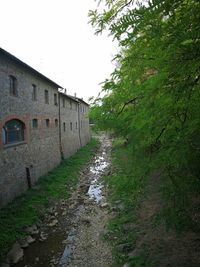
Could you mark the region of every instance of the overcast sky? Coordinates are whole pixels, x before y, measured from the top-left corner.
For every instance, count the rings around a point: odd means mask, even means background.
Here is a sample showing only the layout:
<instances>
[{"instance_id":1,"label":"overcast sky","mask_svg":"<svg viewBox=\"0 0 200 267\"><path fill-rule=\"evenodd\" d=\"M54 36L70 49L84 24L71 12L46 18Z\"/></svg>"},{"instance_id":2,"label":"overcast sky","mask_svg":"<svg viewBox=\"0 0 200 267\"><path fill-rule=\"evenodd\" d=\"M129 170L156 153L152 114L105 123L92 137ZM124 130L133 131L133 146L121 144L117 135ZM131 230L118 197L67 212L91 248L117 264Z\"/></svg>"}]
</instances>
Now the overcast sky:
<instances>
[{"instance_id":1,"label":"overcast sky","mask_svg":"<svg viewBox=\"0 0 200 267\"><path fill-rule=\"evenodd\" d=\"M0 0L0 45L1 47L54 81L63 87L67 89L68 94L73 94L76 92L78 97L82 97L86 100L91 96L96 96L102 87L98 84L108 78L114 67L111 61L116 52L116 46L112 41L112 37L108 37L108 34L96 36L92 27L88 22L88 11L95 8L98 3L93 0Z\"/></svg>"}]
</instances>

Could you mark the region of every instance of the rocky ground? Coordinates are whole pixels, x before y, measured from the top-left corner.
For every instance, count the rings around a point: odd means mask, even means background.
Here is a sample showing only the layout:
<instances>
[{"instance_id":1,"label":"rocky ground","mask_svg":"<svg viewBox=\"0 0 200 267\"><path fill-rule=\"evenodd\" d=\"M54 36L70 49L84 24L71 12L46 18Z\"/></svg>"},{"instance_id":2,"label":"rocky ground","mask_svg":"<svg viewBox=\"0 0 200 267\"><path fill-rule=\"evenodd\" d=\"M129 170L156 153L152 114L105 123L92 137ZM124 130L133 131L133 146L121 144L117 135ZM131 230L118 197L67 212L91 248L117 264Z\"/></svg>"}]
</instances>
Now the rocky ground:
<instances>
[{"instance_id":1,"label":"rocky ground","mask_svg":"<svg viewBox=\"0 0 200 267\"><path fill-rule=\"evenodd\" d=\"M31 227L27 227L23 230L28 234L25 238L16 242L2 265L3 267L14 266L19 267L46 266L50 267L57 266L66 267L64 266L97 267L109 267L112 263L112 258L111 249L103 238L106 229L106 225L109 219L108 206L106 202L106 189L101 183L101 178L109 169L109 156L111 147L109 138L105 135L100 136L101 145L95 156L92 160L80 173L80 180L77 189L73 191L71 196L68 200L63 199L56 203L52 200L50 207L42 222Z\"/></svg>"},{"instance_id":2,"label":"rocky ground","mask_svg":"<svg viewBox=\"0 0 200 267\"><path fill-rule=\"evenodd\" d=\"M32 267L36 266L51 267L109 267L114 266L112 257L111 248L103 237L109 233L106 227L111 216L115 216L117 211L123 209L122 202L116 203L116 207L110 207L106 201L107 189L101 182L101 177L109 173L110 155L111 146L109 138L105 135L100 136L101 145L95 156L87 166L81 170L79 183L76 189L71 188L71 197L68 199L62 199L56 203L51 199L49 203L48 213L43 213L43 210L40 211L44 216L43 220L36 225L24 227L24 231L27 237L21 240L17 240L8 254L7 257L0 267L7 267L11 266L20 267ZM181 235L177 235L175 231L171 230L166 231L164 223L157 225L153 217L163 208L160 186L162 184L160 180L161 176L159 172L150 177L147 188L147 195L141 203L135 221L122 226L123 234L129 236L131 231L135 233L134 243L127 248L127 244L120 243L119 248L119 252L127 254L127 262L122 264L123 267L135 266L136 259L144 252L146 253L146 261L154 264L150 266L169 267L193 267L200 266L200 262L199 243L200 237L199 233L187 232ZM136 266L144 266L142 263Z\"/></svg>"}]
</instances>

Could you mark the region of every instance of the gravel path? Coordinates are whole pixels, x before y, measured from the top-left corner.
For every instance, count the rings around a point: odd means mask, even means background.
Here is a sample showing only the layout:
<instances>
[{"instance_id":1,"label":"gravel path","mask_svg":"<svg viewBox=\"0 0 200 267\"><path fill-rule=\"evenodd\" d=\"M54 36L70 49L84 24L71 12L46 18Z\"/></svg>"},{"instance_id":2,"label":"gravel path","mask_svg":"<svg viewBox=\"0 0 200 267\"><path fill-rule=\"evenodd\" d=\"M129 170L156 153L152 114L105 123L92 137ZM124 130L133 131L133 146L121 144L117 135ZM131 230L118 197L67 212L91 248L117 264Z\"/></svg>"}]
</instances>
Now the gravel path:
<instances>
[{"instance_id":1,"label":"gravel path","mask_svg":"<svg viewBox=\"0 0 200 267\"><path fill-rule=\"evenodd\" d=\"M95 162L90 168L90 172L85 174L85 179L91 183L93 191L89 190L90 196L94 199L86 199L84 203L85 212L81 215L79 219L79 223L77 231L77 236L75 242L75 248L72 255L71 262L66 266L73 267L110 267L112 264L112 258L111 249L108 245L103 239L103 235L106 229L106 225L109 219L109 215L107 210L106 197L106 190L100 186L98 186L98 179L108 170L110 147L111 149L110 141L106 135L102 135L100 138L101 143L101 147L95 158ZM99 187L101 189L98 191Z\"/></svg>"}]
</instances>

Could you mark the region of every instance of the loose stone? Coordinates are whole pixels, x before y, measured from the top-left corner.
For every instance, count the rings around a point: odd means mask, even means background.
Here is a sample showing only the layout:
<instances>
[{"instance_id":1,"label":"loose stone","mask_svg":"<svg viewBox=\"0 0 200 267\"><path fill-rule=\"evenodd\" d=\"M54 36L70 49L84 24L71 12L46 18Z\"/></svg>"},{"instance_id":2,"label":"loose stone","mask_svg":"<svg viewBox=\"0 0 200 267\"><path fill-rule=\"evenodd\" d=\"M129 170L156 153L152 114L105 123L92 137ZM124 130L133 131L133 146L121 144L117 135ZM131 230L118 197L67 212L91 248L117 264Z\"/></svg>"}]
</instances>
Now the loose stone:
<instances>
[{"instance_id":1,"label":"loose stone","mask_svg":"<svg viewBox=\"0 0 200 267\"><path fill-rule=\"evenodd\" d=\"M48 235L42 232L41 232L39 241L45 241L46 240Z\"/></svg>"},{"instance_id":2,"label":"loose stone","mask_svg":"<svg viewBox=\"0 0 200 267\"><path fill-rule=\"evenodd\" d=\"M84 217L86 218L82 218L81 221L86 224L91 224L91 219L88 217Z\"/></svg>"},{"instance_id":3,"label":"loose stone","mask_svg":"<svg viewBox=\"0 0 200 267\"><path fill-rule=\"evenodd\" d=\"M23 250L18 242L16 242L13 246L12 248L7 255L7 262L13 264L14 264L20 261L24 254Z\"/></svg>"},{"instance_id":4,"label":"loose stone","mask_svg":"<svg viewBox=\"0 0 200 267\"><path fill-rule=\"evenodd\" d=\"M102 208L106 208L110 205L107 203L103 203L99 206Z\"/></svg>"},{"instance_id":5,"label":"loose stone","mask_svg":"<svg viewBox=\"0 0 200 267\"><path fill-rule=\"evenodd\" d=\"M27 236L26 239L29 244L35 242L35 239L30 236Z\"/></svg>"},{"instance_id":6,"label":"loose stone","mask_svg":"<svg viewBox=\"0 0 200 267\"><path fill-rule=\"evenodd\" d=\"M21 247L21 248L25 248L29 246L29 243L27 242L27 238L22 238L24 239L21 239L18 241Z\"/></svg>"},{"instance_id":7,"label":"loose stone","mask_svg":"<svg viewBox=\"0 0 200 267\"><path fill-rule=\"evenodd\" d=\"M25 228L25 232L31 234L32 235L40 233L39 232L39 231L36 225L32 225L34 226L27 227Z\"/></svg>"},{"instance_id":8,"label":"loose stone","mask_svg":"<svg viewBox=\"0 0 200 267\"><path fill-rule=\"evenodd\" d=\"M50 223L49 222L48 226L53 227L59 222L57 221L59 220L55 219Z\"/></svg>"}]
</instances>

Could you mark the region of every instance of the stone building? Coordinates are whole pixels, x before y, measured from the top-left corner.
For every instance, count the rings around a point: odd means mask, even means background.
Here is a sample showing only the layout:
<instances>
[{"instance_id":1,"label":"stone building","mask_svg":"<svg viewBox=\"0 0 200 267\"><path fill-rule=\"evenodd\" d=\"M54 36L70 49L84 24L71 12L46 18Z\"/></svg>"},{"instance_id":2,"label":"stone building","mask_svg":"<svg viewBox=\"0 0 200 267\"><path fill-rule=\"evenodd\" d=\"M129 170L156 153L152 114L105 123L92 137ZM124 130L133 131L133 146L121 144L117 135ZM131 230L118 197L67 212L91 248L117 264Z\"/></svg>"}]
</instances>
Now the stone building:
<instances>
[{"instance_id":1,"label":"stone building","mask_svg":"<svg viewBox=\"0 0 200 267\"><path fill-rule=\"evenodd\" d=\"M82 99L66 95L63 91L62 87L23 62L4 50L0 48L0 208L33 185L39 177L51 170L60 163L62 157L66 158L76 152L80 147L85 145L90 140L89 125L89 121L87 115L89 107Z\"/></svg>"}]
</instances>

